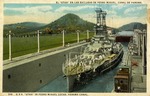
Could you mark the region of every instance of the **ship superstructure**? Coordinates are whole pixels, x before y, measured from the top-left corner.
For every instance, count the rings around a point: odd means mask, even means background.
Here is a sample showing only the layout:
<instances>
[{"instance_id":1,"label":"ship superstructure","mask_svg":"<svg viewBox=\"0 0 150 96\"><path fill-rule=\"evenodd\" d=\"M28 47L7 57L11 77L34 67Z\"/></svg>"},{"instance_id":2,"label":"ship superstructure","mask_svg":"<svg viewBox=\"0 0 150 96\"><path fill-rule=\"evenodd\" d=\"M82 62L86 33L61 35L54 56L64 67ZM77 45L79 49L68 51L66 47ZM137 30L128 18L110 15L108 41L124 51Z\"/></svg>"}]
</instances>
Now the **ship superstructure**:
<instances>
[{"instance_id":1,"label":"ship superstructure","mask_svg":"<svg viewBox=\"0 0 150 96\"><path fill-rule=\"evenodd\" d=\"M74 88L75 84L83 81L103 73L108 70L109 70L118 65L122 58L123 54L123 47L121 43L118 43L114 42L114 39L110 39L107 32L106 19L106 12L101 10L101 8L97 8L99 9L96 9L97 19L97 24L93 27L95 27L96 35L92 38L90 43L86 46L82 52L77 53L71 52L68 56L64 64L63 65L63 72L66 77L67 77L67 81L68 91L73 91L73 86Z\"/></svg>"}]
</instances>

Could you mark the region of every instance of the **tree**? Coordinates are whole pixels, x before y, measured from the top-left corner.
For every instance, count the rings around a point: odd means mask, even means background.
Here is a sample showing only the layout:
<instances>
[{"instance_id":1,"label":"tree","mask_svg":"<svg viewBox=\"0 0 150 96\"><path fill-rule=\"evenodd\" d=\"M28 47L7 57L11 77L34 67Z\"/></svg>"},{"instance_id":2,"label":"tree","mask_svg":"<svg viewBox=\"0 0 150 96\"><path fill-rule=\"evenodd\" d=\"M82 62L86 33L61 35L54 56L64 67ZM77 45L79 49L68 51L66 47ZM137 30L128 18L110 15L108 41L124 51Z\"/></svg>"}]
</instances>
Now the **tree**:
<instances>
[{"instance_id":1,"label":"tree","mask_svg":"<svg viewBox=\"0 0 150 96\"><path fill-rule=\"evenodd\" d=\"M48 34L52 34L52 30L48 27L44 29L45 33Z\"/></svg>"}]
</instances>

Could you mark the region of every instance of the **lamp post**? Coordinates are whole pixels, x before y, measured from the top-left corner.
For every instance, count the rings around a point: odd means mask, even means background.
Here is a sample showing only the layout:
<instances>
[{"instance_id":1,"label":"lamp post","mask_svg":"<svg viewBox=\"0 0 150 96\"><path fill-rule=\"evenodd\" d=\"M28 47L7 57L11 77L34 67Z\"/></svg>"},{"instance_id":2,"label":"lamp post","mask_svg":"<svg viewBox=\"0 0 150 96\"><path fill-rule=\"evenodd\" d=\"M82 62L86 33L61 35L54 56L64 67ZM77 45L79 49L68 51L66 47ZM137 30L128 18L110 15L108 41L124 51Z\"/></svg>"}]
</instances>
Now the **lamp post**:
<instances>
[{"instance_id":1,"label":"lamp post","mask_svg":"<svg viewBox=\"0 0 150 96\"><path fill-rule=\"evenodd\" d=\"M43 33L38 30L37 33L37 39L38 47L37 51L39 54L40 50L40 33Z\"/></svg>"},{"instance_id":2,"label":"lamp post","mask_svg":"<svg viewBox=\"0 0 150 96\"><path fill-rule=\"evenodd\" d=\"M76 33L77 31L77 43L79 43L79 37L80 39L79 35L79 32L81 31L77 30Z\"/></svg>"},{"instance_id":3,"label":"lamp post","mask_svg":"<svg viewBox=\"0 0 150 96\"><path fill-rule=\"evenodd\" d=\"M65 45L64 33L65 31L63 29L62 33L63 37L63 48Z\"/></svg>"},{"instance_id":4,"label":"lamp post","mask_svg":"<svg viewBox=\"0 0 150 96\"><path fill-rule=\"evenodd\" d=\"M95 25L94 28L94 36L96 36L96 30L97 30Z\"/></svg>"},{"instance_id":5,"label":"lamp post","mask_svg":"<svg viewBox=\"0 0 150 96\"><path fill-rule=\"evenodd\" d=\"M89 38L89 30L87 30L87 41Z\"/></svg>"},{"instance_id":6,"label":"lamp post","mask_svg":"<svg viewBox=\"0 0 150 96\"><path fill-rule=\"evenodd\" d=\"M11 55L12 51L12 46L11 42L12 44L11 37L12 34L10 30L8 34L9 36L9 60L12 60L12 53Z\"/></svg>"}]
</instances>

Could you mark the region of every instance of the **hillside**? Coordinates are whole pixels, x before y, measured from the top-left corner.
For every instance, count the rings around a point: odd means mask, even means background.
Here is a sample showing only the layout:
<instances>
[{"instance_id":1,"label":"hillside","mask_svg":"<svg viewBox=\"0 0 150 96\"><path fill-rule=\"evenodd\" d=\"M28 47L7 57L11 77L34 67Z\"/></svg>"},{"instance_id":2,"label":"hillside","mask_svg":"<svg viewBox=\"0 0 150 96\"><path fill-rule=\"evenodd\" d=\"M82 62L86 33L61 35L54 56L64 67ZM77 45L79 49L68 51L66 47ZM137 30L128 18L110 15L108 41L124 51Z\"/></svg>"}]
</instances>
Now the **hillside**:
<instances>
[{"instance_id":1,"label":"hillside","mask_svg":"<svg viewBox=\"0 0 150 96\"><path fill-rule=\"evenodd\" d=\"M146 29L147 25L148 24L144 24L137 22L132 22L134 23L130 23L122 26L118 28L120 31L125 31L126 29L126 31L135 29L136 28L141 30Z\"/></svg>"},{"instance_id":2,"label":"hillside","mask_svg":"<svg viewBox=\"0 0 150 96\"><path fill-rule=\"evenodd\" d=\"M70 13L69 13L65 15L56 20L55 21L48 24L47 25L45 24L33 22L25 22L13 24L4 25L4 35L10 30L14 33L20 34L33 33L38 30L42 31L44 35L46 33L49 33L47 34L59 33L62 31L60 30L65 30L69 33L71 32L75 32L76 30L80 30L81 32L87 30L91 30L92 32L95 24L84 20L82 19L78 16L74 14ZM140 30L146 29L147 25L145 24L144 24L137 22L132 22L134 23L130 23L122 26L118 28L113 28L113 33L118 33L116 32L122 31L133 30L135 28L142 29Z\"/></svg>"},{"instance_id":3,"label":"hillside","mask_svg":"<svg viewBox=\"0 0 150 96\"><path fill-rule=\"evenodd\" d=\"M14 33L23 33L35 31L41 27L45 25L46 24L41 23L31 22L24 22L20 23L10 24L4 25L4 35L6 33L10 30Z\"/></svg>"},{"instance_id":4,"label":"hillside","mask_svg":"<svg viewBox=\"0 0 150 96\"><path fill-rule=\"evenodd\" d=\"M70 14L67 14L63 16L51 23L50 23L47 25L43 27L42 28L43 31L47 31L48 33L48 31L53 33L57 33L55 32L59 33L61 29L62 30L64 29L67 30L67 32L75 32L77 30L82 30L80 31L87 30L93 30L94 26L94 24L89 22L82 19L78 16L74 14L68 13Z\"/></svg>"}]
</instances>

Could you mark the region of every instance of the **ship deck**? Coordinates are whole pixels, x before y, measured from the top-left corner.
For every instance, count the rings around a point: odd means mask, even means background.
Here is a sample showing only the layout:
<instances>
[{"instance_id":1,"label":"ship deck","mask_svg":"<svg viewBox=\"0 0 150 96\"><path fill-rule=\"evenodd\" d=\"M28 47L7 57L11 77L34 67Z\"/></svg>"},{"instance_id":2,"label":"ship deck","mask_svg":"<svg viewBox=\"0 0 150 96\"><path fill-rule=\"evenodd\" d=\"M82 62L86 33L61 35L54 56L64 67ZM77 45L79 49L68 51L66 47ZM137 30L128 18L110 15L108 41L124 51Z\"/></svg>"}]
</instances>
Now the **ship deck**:
<instances>
[{"instance_id":1,"label":"ship deck","mask_svg":"<svg viewBox=\"0 0 150 96\"><path fill-rule=\"evenodd\" d=\"M73 75L82 73L88 71L92 69L96 69L97 67L102 65L103 63L104 62L108 59L102 59L104 60L99 61L101 60L94 62L96 63L92 63L89 67L85 67L84 65L80 65L68 66L65 67L64 72L66 75Z\"/></svg>"}]
</instances>

